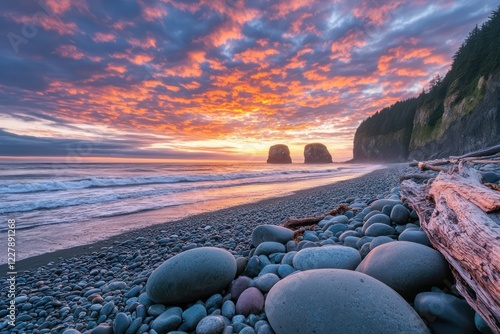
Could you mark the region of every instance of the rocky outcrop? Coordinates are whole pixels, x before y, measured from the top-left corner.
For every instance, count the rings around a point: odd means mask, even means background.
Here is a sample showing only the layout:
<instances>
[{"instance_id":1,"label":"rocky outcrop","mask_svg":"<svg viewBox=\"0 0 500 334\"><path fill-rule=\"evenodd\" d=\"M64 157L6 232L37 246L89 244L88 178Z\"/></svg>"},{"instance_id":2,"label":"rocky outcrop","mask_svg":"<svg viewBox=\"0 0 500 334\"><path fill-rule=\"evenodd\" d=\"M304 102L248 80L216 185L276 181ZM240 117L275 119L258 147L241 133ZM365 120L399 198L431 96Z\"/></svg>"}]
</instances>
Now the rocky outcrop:
<instances>
[{"instance_id":1,"label":"rocky outcrop","mask_svg":"<svg viewBox=\"0 0 500 334\"><path fill-rule=\"evenodd\" d=\"M268 156L267 163L276 164L285 164L292 163L292 161L290 155L290 151L287 145L279 144L278 145L274 145L270 147Z\"/></svg>"},{"instance_id":2,"label":"rocky outcrop","mask_svg":"<svg viewBox=\"0 0 500 334\"><path fill-rule=\"evenodd\" d=\"M500 73L487 79L481 78L474 93L457 101L455 95L448 96L444 102L444 111L442 117L438 123L432 127L428 126L430 113L428 108L418 108L414 120L414 126L409 147L409 159L423 160L447 157L453 155L459 155L486 147L497 145L500 141L500 113L499 109L500 97Z\"/></svg>"},{"instance_id":3,"label":"rocky outcrop","mask_svg":"<svg viewBox=\"0 0 500 334\"><path fill-rule=\"evenodd\" d=\"M332 157L325 145L318 143L312 143L314 144L309 144L305 146L304 151L304 156L305 160L304 163L332 163Z\"/></svg>"}]
</instances>

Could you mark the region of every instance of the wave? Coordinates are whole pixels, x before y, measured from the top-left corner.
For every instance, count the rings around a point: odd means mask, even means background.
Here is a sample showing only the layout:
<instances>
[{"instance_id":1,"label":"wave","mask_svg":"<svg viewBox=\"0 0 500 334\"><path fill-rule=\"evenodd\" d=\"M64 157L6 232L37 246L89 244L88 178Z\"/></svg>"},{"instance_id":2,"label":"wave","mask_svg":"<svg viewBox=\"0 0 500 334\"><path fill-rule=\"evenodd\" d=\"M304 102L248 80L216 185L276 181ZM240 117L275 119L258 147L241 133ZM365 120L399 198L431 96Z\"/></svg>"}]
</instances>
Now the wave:
<instances>
[{"instance_id":1,"label":"wave","mask_svg":"<svg viewBox=\"0 0 500 334\"><path fill-rule=\"evenodd\" d=\"M233 173L209 175L209 174L165 176L146 176L124 177L94 177L70 180L51 181L23 183L13 183L0 185L0 194L30 193L35 192L44 192L70 190L76 189L95 188L134 186L157 184L164 184L188 182L211 182L233 180L252 178L260 178L272 176L287 175L295 175L320 174L336 172L339 170L335 169L319 170L287 171L277 171L254 173Z\"/></svg>"}]
</instances>

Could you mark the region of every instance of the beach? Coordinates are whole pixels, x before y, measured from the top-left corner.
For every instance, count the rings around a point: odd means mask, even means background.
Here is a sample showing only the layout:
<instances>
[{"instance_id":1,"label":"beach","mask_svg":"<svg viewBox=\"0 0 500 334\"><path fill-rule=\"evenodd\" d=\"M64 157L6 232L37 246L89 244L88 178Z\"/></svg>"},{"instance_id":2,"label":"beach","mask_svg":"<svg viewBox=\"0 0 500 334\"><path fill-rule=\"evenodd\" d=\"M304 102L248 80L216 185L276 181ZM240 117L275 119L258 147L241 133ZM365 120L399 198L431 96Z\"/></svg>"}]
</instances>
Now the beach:
<instances>
[{"instance_id":1,"label":"beach","mask_svg":"<svg viewBox=\"0 0 500 334\"><path fill-rule=\"evenodd\" d=\"M16 263L16 327L7 327L7 285L2 286L0 306L0 333L161 333L255 333L259 334L286 333L277 329L282 324L270 322L277 313L273 300L286 300L283 296L266 300L266 314L263 310L264 297L273 293L272 286L280 284L281 291L286 291L292 280L285 277L314 280L318 277L301 277L321 272L317 270L308 271L308 259L291 263L292 256L304 251L350 249L335 266L349 270L350 275L360 275L362 283L369 278L370 293L376 293L377 298L386 298L386 306L368 307L360 316L364 319L380 309L384 316L391 311L391 307L402 308L400 318L372 319L382 326L402 326L418 333L428 333L428 329L422 320L400 295L381 283L353 270L370 249L366 247L379 235L381 249L387 235L403 232L405 225L393 225L390 232L360 235L355 229L364 224L351 213L350 225L346 225L348 214L320 222L317 227L285 245L277 242L265 242L255 248L256 227L278 225L288 219L322 215L346 203L356 208L354 212L360 220L369 210L365 204L377 200L399 202L397 193L400 176L410 171L406 164L393 164L357 178L295 192L294 194L190 216L176 221L148 227L125 233L91 244L31 257ZM151 275L162 270L167 271L171 280L183 277L194 282L183 282L174 293L200 285L196 293L186 292L192 300L183 300L169 307L151 300L154 295L147 286L157 284L159 274ZM410 247L411 252L432 251L425 269L439 279L432 284L441 286L450 273L439 253L418 242L392 242ZM224 279L214 279L211 271L221 271L227 263L216 264L222 257L229 256L238 278L231 284L231 288L209 293L215 283ZM310 297L319 292L308 289L302 306L309 310L322 310L321 291L317 298ZM178 256L195 256L184 261L177 273L167 268ZM417 225L408 222L406 228L421 235ZM404 291L399 294L410 293L404 298L415 298L415 291ZM352 282L352 277L336 277L340 281ZM346 270L335 270L332 275L345 274ZM198 263L195 254L208 259ZM239 297L238 302L233 298L244 291L247 295ZM3 275L9 270L5 266L0 266ZM332 332L351 333L340 328ZM367 292L360 297L373 299ZM338 218L346 219L342 223L333 221ZM351 300L355 308L359 301ZM416 273L415 281L421 277ZM176 286L174 282L165 286ZM218 273L227 276L227 272Z\"/></svg>"}]
</instances>

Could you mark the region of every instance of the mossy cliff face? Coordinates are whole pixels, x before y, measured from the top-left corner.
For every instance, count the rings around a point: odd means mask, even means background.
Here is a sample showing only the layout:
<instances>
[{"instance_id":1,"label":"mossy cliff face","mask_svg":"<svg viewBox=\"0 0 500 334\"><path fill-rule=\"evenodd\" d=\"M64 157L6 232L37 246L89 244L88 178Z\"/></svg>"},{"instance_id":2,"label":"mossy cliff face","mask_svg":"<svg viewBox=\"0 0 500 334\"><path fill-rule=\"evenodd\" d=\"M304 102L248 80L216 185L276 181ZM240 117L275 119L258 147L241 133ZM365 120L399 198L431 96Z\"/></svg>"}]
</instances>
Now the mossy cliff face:
<instances>
[{"instance_id":1,"label":"mossy cliff face","mask_svg":"<svg viewBox=\"0 0 500 334\"><path fill-rule=\"evenodd\" d=\"M433 126L429 126L429 120L433 106L425 105L416 110L409 148L409 159L422 160L458 155L489 146L497 145L500 141L500 73L487 79L481 78L473 93L461 99L457 99L456 94L448 94L443 104L444 110L442 115Z\"/></svg>"}]
</instances>

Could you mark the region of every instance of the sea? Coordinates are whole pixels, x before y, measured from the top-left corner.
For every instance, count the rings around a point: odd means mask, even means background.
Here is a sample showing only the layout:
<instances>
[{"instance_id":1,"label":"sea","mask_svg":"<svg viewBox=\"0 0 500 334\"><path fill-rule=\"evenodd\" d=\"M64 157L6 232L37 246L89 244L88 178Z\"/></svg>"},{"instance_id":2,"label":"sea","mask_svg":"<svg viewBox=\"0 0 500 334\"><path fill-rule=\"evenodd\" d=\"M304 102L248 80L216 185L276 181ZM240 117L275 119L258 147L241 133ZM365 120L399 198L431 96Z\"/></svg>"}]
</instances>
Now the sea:
<instances>
[{"instance_id":1,"label":"sea","mask_svg":"<svg viewBox=\"0 0 500 334\"><path fill-rule=\"evenodd\" d=\"M15 221L16 261L49 252L87 244L125 232L175 220L195 214L292 194L299 190L325 185L360 176L381 167L376 165L350 164L339 163L314 165L299 164L275 165L251 162L186 162L152 163L0 163L0 240L7 242L8 220ZM7 263L5 250L0 258L0 264Z\"/></svg>"}]
</instances>

